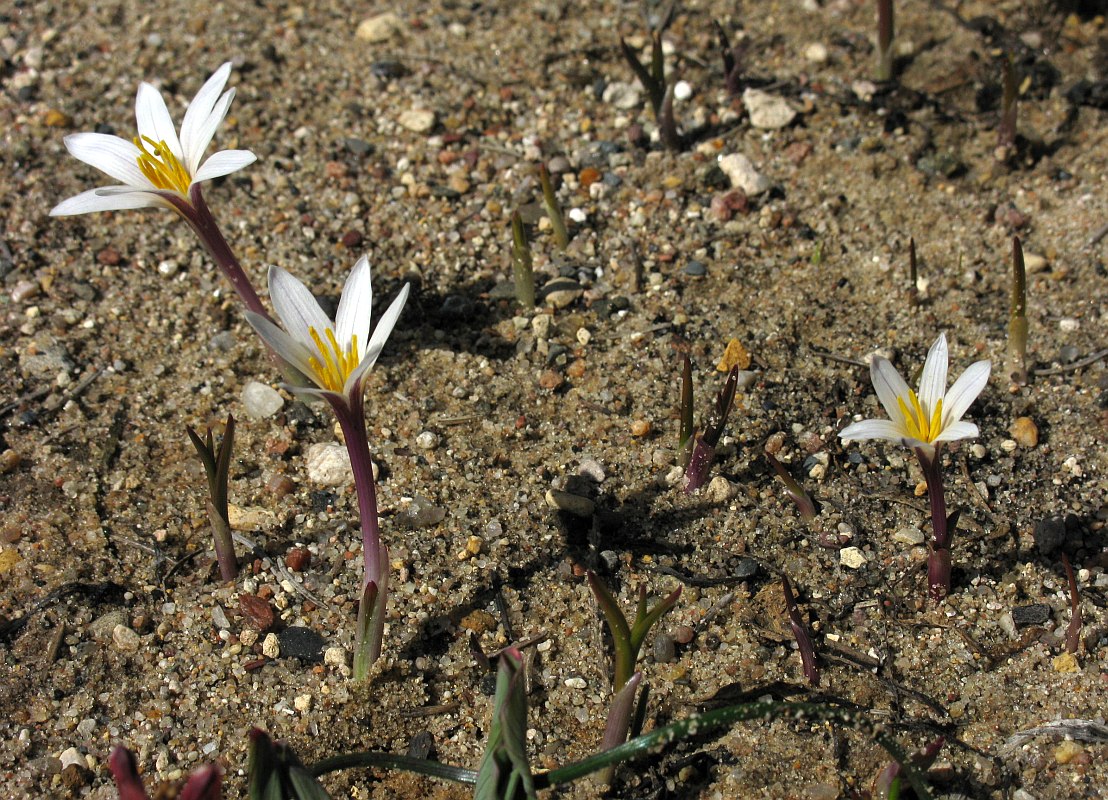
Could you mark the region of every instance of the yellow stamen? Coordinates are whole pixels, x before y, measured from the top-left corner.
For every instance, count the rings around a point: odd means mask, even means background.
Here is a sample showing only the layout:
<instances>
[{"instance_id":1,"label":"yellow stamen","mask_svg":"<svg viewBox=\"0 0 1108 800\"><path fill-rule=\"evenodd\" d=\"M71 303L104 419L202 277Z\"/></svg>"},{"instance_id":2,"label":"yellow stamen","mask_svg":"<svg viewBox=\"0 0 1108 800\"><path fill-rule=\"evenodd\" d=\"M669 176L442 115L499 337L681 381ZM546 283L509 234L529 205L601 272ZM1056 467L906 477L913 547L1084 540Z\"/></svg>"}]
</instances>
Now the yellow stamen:
<instances>
[{"instance_id":1,"label":"yellow stamen","mask_svg":"<svg viewBox=\"0 0 1108 800\"><path fill-rule=\"evenodd\" d=\"M326 342L314 327L309 327L309 333L316 347L319 357L310 357L309 362L321 387L329 391L342 392L347 378L355 370L359 363L357 337L353 335L349 348L345 350L337 342L334 331L329 327L325 332Z\"/></svg>"},{"instance_id":2,"label":"yellow stamen","mask_svg":"<svg viewBox=\"0 0 1108 800\"><path fill-rule=\"evenodd\" d=\"M158 189L171 190L186 197L192 181L190 174L173 153L164 140L156 142L146 136L133 138L134 143L140 151L137 161L137 165L147 179Z\"/></svg>"},{"instance_id":3,"label":"yellow stamen","mask_svg":"<svg viewBox=\"0 0 1108 800\"><path fill-rule=\"evenodd\" d=\"M902 396L897 398L898 406L904 418L905 426L911 437L930 444L941 432L942 398L938 400L930 418L926 416L916 393L909 389L907 404Z\"/></svg>"}]
</instances>

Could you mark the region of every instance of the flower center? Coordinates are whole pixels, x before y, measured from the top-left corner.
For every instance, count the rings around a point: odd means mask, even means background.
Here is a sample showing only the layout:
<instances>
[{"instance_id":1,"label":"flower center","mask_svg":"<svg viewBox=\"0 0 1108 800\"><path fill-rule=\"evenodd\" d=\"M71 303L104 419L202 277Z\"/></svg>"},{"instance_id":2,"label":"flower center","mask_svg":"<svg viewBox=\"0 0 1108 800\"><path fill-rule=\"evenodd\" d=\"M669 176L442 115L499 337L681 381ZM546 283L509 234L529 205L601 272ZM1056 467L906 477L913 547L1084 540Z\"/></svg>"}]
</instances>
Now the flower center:
<instances>
[{"instance_id":1,"label":"flower center","mask_svg":"<svg viewBox=\"0 0 1108 800\"><path fill-rule=\"evenodd\" d=\"M898 397L897 402L904 419L906 428L911 437L927 443L932 443L941 431L942 403L942 397L938 400L930 418L927 417L915 392L909 388L908 397L910 403L906 403L903 397Z\"/></svg>"},{"instance_id":2,"label":"flower center","mask_svg":"<svg viewBox=\"0 0 1108 800\"><path fill-rule=\"evenodd\" d=\"M338 393L343 391L346 380L359 364L357 336L353 336L348 349L344 350L337 341L333 330L329 327L325 332L326 341L314 327L309 327L309 333L316 346L319 357L310 357L309 362L315 372L318 384L326 390Z\"/></svg>"},{"instance_id":3,"label":"flower center","mask_svg":"<svg viewBox=\"0 0 1108 800\"><path fill-rule=\"evenodd\" d=\"M192 182L191 176L164 141L156 142L145 136L133 138L134 143L140 151L137 161L138 166L144 175L156 188L175 192L187 197L189 188Z\"/></svg>"}]
</instances>

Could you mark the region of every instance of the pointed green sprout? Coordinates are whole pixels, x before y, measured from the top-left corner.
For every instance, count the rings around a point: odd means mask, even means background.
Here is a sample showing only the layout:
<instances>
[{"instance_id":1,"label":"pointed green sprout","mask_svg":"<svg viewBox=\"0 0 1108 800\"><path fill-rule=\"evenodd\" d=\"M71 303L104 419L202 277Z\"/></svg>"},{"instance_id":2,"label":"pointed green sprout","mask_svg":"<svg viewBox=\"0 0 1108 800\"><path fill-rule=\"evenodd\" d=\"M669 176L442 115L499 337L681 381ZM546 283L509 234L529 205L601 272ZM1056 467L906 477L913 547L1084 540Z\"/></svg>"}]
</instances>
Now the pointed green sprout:
<instances>
[{"instance_id":1,"label":"pointed green sprout","mask_svg":"<svg viewBox=\"0 0 1108 800\"><path fill-rule=\"evenodd\" d=\"M520 212L516 211L512 214L511 223L513 243L511 255L514 273L516 297L521 306L527 309L535 307L535 290L532 255Z\"/></svg>"},{"instance_id":2,"label":"pointed green sprout","mask_svg":"<svg viewBox=\"0 0 1108 800\"><path fill-rule=\"evenodd\" d=\"M721 437L737 391L739 369L737 363L729 372L721 389L717 394L713 411L709 417L702 434L694 439L690 457L686 465L684 479L684 491L689 494L700 488L707 480L710 468L715 459L717 445Z\"/></svg>"},{"instance_id":3,"label":"pointed green sprout","mask_svg":"<svg viewBox=\"0 0 1108 800\"><path fill-rule=\"evenodd\" d=\"M493 713L486 749L477 773L474 800L532 800L537 796L526 753L527 703L524 659L519 649L509 647L500 655Z\"/></svg>"},{"instance_id":4,"label":"pointed green sprout","mask_svg":"<svg viewBox=\"0 0 1108 800\"><path fill-rule=\"evenodd\" d=\"M667 83L662 42L662 35L672 22L676 12L676 3L672 3L651 33L652 47L649 68L641 62L634 50L624 39L620 39L621 53L647 92L662 140L666 147L673 150L680 150L682 146L681 138L678 133L673 110L673 83Z\"/></svg>"},{"instance_id":5,"label":"pointed green sprout","mask_svg":"<svg viewBox=\"0 0 1108 800\"><path fill-rule=\"evenodd\" d=\"M544 164L539 166L539 175L544 205L552 227L556 246L560 251L565 251L569 243L569 238L561 208L558 203L548 169Z\"/></svg>"},{"instance_id":6,"label":"pointed green sprout","mask_svg":"<svg viewBox=\"0 0 1108 800\"><path fill-rule=\"evenodd\" d=\"M217 560L223 581L233 581L238 575L238 566L228 514L228 482L235 427L235 419L229 414L219 448L215 448L211 428L207 429L205 439L201 438L192 427L186 425L186 431L202 462L206 473L209 487L209 498L206 504L210 524L212 529Z\"/></svg>"},{"instance_id":7,"label":"pointed green sprout","mask_svg":"<svg viewBox=\"0 0 1108 800\"><path fill-rule=\"evenodd\" d=\"M805 719L852 727L867 733L901 765L901 773L920 800L931 800L932 796L913 762L890 736L863 715L846 708L808 703L784 703L773 701L732 705L689 717L651 731L613 748L559 768L533 776L535 790L543 790L570 783L588 775L624 762L657 754L659 747L693 736L700 737L743 721L767 722L777 719ZM371 751L346 754L329 758L311 765L311 774L319 776L340 770L358 768L371 769L394 768L470 786L477 782L477 773L471 770L428 760Z\"/></svg>"},{"instance_id":8,"label":"pointed green sprout","mask_svg":"<svg viewBox=\"0 0 1108 800\"><path fill-rule=\"evenodd\" d=\"M1013 267L1011 290L1010 313L1008 328L1008 371L1010 378L1020 385L1026 384L1028 377L1026 355L1029 328L1026 312L1026 275L1022 246L1019 237L1013 237L1012 255Z\"/></svg>"},{"instance_id":9,"label":"pointed green sprout","mask_svg":"<svg viewBox=\"0 0 1108 800\"><path fill-rule=\"evenodd\" d=\"M765 458L774 470L777 476L785 486L787 494L797 507L804 522L809 523L818 515L813 501L801 485L791 475L773 454L766 452Z\"/></svg>"},{"instance_id":10,"label":"pointed green sprout","mask_svg":"<svg viewBox=\"0 0 1108 800\"><path fill-rule=\"evenodd\" d=\"M319 782L313 771L305 767L293 751L282 742L275 742L262 730L255 728L250 732L248 771L248 800L330 800L330 796Z\"/></svg>"},{"instance_id":11,"label":"pointed green sprout","mask_svg":"<svg viewBox=\"0 0 1108 800\"><path fill-rule=\"evenodd\" d=\"M787 613L789 617L791 631L797 643L805 676L811 686L818 687L820 682L820 673L816 658L816 652L807 626L802 619L787 575L782 575L782 586Z\"/></svg>"},{"instance_id":12,"label":"pointed green sprout","mask_svg":"<svg viewBox=\"0 0 1108 800\"><path fill-rule=\"evenodd\" d=\"M629 624L612 593L596 574L591 570L587 572L588 582L605 617L612 635L615 652L614 663L613 692L618 693L632 676L639 652L651 627L665 614L674 607L682 591L680 586L648 610L645 584L639 586L635 620L633 624Z\"/></svg>"}]
</instances>

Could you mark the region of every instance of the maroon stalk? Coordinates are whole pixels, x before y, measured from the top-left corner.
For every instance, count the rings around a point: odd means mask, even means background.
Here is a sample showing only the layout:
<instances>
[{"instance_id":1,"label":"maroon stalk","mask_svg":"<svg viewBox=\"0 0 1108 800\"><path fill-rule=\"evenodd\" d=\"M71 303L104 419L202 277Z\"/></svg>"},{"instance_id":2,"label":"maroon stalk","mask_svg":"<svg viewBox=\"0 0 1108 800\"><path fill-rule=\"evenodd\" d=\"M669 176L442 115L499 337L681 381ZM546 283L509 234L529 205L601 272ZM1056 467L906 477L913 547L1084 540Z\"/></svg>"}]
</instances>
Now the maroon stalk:
<instances>
[{"instance_id":1,"label":"maroon stalk","mask_svg":"<svg viewBox=\"0 0 1108 800\"><path fill-rule=\"evenodd\" d=\"M937 446L914 448L926 480L932 523L932 537L928 561L928 585L930 597L936 602L940 602L949 594L951 582L951 547L953 528L947 515L944 490L942 482L940 451Z\"/></svg>"},{"instance_id":2,"label":"maroon stalk","mask_svg":"<svg viewBox=\"0 0 1108 800\"><path fill-rule=\"evenodd\" d=\"M363 621L369 613L368 629L359 624L359 631L366 630L365 641L358 641L355 662L355 680L366 678L365 670L379 657L382 645L384 614L387 603L387 549L381 541L375 484L364 414L363 386L359 385L351 393L348 406L343 400L327 395L342 429L350 459L358 500L363 543L364 570L362 595L374 608L360 608L359 617Z\"/></svg>"},{"instance_id":3,"label":"maroon stalk","mask_svg":"<svg viewBox=\"0 0 1108 800\"><path fill-rule=\"evenodd\" d=\"M252 284L219 228L211 212L203 198L200 184L194 184L189 191L189 200L186 201L175 194L163 193L175 208L190 225L217 265L248 309L272 321L270 314L263 305Z\"/></svg>"}]
</instances>

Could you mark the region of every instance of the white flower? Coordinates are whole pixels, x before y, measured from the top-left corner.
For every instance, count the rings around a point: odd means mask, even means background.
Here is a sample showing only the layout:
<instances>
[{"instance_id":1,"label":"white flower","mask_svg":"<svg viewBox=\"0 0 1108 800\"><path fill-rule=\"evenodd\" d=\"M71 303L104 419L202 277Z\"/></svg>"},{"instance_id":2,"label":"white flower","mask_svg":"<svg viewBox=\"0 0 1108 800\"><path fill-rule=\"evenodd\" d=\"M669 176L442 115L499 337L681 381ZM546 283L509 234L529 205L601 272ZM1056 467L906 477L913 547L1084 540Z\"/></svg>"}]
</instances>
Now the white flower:
<instances>
[{"instance_id":1,"label":"white flower","mask_svg":"<svg viewBox=\"0 0 1108 800\"><path fill-rule=\"evenodd\" d=\"M922 372L918 392L911 390L889 360L874 356L871 365L871 379L879 399L889 416L889 420L871 419L851 424L840 433L841 439L883 439L915 448L931 448L938 443L979 436L976 424L962 420L964 414L986 385L991 371L991 362L987 360L974 363L946 390L948 351L945 334L941 334L929 350Z\"/></svg>"},{"instance_id":2,"label":"white flower","mask_svg":"<svg viewBox=\"0 0 1108 800\"><path fill-rule=\"evenodd\" d=\"M276 265L270 268L268 277L271 301L287 332L257 313L246 311L247 320L272 349L314 383L315 387L288 387L291 391L317 395L350 409L357 408L362 401L362 379L375 363L405 304L409 290L407 283L379 321L370 339L372 293L369 260L364 255L358 261L347 278L339 301L336 321L332 322L303 283Z\"/></svg>"},{"instance_id":3,"label":"white flower","mask_svg":"<svg viewBox=\"0 0 1108 800\"><path fill-rule=\"evenodd\" d=\"M217 129L227 114L235 93L234 89L223 91L231 72L231 62L226 62L204 84L186 110L179 138L161 93L152 84L140 83L136 99L137 136L131 141L112 135L88 132L65 136L64 145L73 156L119 181L121 185L106 186L87 191L63 201L51 210L51 217L100 211L160 206L179 208L181 203L191 205L190 190L196 184L235 172L256 160L256 155L246 150L218 151L205 160L204 155Z\"/></svg>"}]
</instances>

